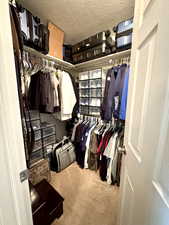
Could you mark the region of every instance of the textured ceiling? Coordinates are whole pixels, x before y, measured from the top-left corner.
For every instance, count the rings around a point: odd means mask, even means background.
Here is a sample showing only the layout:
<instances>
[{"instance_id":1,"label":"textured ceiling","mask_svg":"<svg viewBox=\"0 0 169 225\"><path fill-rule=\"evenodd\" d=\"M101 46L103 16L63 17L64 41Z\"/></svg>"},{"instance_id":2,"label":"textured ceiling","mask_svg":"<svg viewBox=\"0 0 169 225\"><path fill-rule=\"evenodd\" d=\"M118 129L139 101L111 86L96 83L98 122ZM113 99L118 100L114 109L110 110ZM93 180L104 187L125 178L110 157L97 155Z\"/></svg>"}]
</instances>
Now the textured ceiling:
<instances>
[{"instance_id":1,"label":"textured ceiling","mask_svg":"<svg viewBox=\"0 0 169 225\"><path fill-rule=\"evenodd\" d=\"M78 42L100 31L104 31L108 28L111 28L119 22L133 16L134 6L134 0L21 0L22 4L27 8L33 13L41 18L43 22L51 21L59 27L65 32L65 43L73 44Z\"/></svg>"}]
</instances>

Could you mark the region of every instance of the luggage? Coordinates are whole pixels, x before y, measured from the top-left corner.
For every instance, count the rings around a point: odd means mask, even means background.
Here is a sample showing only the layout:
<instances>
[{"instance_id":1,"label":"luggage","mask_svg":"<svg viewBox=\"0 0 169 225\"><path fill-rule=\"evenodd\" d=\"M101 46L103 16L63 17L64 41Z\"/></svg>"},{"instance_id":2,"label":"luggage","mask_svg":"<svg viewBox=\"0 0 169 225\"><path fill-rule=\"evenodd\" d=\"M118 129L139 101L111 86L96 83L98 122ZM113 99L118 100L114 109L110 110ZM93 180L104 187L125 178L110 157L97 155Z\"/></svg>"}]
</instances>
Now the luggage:
<instances>
[{"instance_id":1,"label":"luggage","mask_svg":"<svg viewBox=\"0 0 169 225\"><path fill-rule=\"evenodd\" d=\"M72 53L75 54L79 53L83 51L87 51L86 50L94 47L95 46L100 45L104 42L106 41L106 31L105 31L98 33L82 41L77 44L75 44L72 48Z\"/></svg>"},{"instance_id":2,"label":"luggage","mask_svg":"<svg viewBox=\"0 0 169 225\"><path fill-rule=\"evenodd\" d=\"M126 50L130 48L131 48L132 43L132 39L133 23L133 19L129 19L127 20L122 22L117 25L114 29L114 30L116 33L116 48L117 52L119 51Z\"/></svg>"},{"instance_id":3,"label":"luggage","mask_svg":"<svg viewBox=\"0 0 169 225\"><path fill-rule=\"evenodd\" d=\"M53 146L53 149L49 157L50 157L50 162L51 170L58 172L59 172L66 168L73 163L76 159L74 148L73 144L66 138L67 139L63 139L63 141Z\"/></svg>"},{"instance_id":4,"label":"luggage","mask_svg":"<svg viewBox=\"0 0 169 225\"><path fill-rule=\"evenodd\" d=\"M63 45L63 60L71 63L73 62L72 53L72 46L70 45Z\"/></svg>"},{"instance_id":5,"label":"luggage","mask_svg":"<svg viewBox=\"0 0 169 225\"><path fill-rule=\"evenodd\" d=\"M21 6L19 6L19 12L20 22L21 32L24 44L28 44L31 40L30 34L29 17L30 12Z\"/></svg>"},{"instance_id":6,"label":"luggage","mask_svg":"<svg viewBox=\"0 0 169 225\"><path fill-rule=\"evenodd\" d=\"M103 43L99 45L89 49L80 53L74 54L73 57L73 61L76 65L76 63L81 63L85 61L91 60L97 58L111 53L111 52L110 48L107 48L106 43L107 42L103 42Z\"/></svg>"},{"instance_id":7,"label":"luggage","mask_svg":"<svg viewBox=\"0 0 169 225\"><path fill-rule=\"evenodd\" d=\"M40 18L39 18L35 16L29 11L23 7L22 6L18 6L20 20L20 24L22 36L24 44L37 50L40 51L45 54L48 54L49 50L49 32L48 28L44 24L40 23Z\"/></svg>"},{"instance_id":8,"label":"luggage","mask_svg":"<svg viewBox=\"0 0 169 225\"><path fill-rule=\"evenodd\" d=\"M39 35L40 37L39 44L38 46L40 51L44 54L48 54L49 50L49 32L48 27L43 24L40 24L39 27Z\"/></svg>"},{"instance_id":9,"label":"luggage","mask_svg":"<svg viewBox=\"0 0 169 225\"><path fill-rule=\"evenodd\" d=\"M133 19L131 19L133 18L129 19L125 21L120 22L116 27L115 30L117 34L121 34L122 33L133 29Z\"/></svg>"}]
</instances>

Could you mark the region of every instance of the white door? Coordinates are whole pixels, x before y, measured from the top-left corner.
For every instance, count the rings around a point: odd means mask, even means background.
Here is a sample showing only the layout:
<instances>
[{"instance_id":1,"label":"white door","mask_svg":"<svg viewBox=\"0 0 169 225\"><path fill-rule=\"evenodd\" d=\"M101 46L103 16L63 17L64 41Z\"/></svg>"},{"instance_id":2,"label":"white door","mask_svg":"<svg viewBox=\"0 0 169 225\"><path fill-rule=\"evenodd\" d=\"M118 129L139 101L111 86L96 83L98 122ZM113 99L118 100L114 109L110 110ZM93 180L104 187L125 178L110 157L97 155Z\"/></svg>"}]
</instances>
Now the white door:
<instances>
[{"instance_id":1,"label":"white door","mask_svg":"<svg viewBox=\"0 0 169 225\"><path fill-rule=\"evenodd\" d=\"M12 41L9 12L8 4L8 0L2 0L0 6L0 225L31 225L32 221L30 201L28 185L27 181L21 183L19 175L22 170L26 169L25 159L20 116L17 88L14 60L12 42Z\"/></svg>"},{"instance_id":2,"label":"white door","mask_svg":"<svg viewBox=\"0 0 169 225\"><path fill-rule=\"evenodd\" d=\"M129 94L125 138L125 143L127 154L124 158L123 166L121 192L121 201L120 208L119 225L169 225L169 0L136 0L133 45L132 51L131 70L129 88Z\"/></svg>"}]
</instances>

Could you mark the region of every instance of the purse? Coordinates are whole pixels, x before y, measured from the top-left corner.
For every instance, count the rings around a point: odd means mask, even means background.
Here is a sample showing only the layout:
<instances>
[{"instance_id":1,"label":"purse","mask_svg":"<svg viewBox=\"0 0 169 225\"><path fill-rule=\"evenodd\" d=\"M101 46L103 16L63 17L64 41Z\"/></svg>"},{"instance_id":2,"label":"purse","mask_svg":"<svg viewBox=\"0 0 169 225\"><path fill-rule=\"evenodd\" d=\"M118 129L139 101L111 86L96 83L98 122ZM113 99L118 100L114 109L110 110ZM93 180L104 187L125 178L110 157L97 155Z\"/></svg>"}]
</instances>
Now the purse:
<instances>
[{"instance_id":1,"label":"purse","mask_svg":"<svg viewBox=\"0 0 169 225\"><path fill-rule=\"evenodd\" d=\"M53 150L51 154L51 169L57 172L59 172L66 168L73 163L76 159L75 150L73 145L69 140L68 138L64 138L62 141L57 144L53 146Z\"/></svg>"}]
</instances>

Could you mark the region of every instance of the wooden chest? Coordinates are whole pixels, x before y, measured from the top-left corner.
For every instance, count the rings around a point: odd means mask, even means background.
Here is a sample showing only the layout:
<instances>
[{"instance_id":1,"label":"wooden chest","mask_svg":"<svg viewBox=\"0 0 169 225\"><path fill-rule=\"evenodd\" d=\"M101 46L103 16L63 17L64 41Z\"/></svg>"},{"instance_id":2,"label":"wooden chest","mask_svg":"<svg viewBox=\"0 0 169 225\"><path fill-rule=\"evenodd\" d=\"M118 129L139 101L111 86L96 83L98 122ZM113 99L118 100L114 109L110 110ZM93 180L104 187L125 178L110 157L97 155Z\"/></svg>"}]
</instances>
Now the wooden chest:
<instances>
[{"instance_id":1,"label":"wooden chest","mask_svg":"<svg viewBox=\"0 0 169 225\"><path fill-rule=\"evenodd\" d=\"M33 167L29 169L29 179L33 185L35 185L44 179L46 179L49 183L51 180L51 174L49 166L49 161L46 159L42 159L42 160L33 165Z\"/></svg>"}]
</instances>

